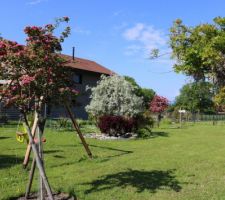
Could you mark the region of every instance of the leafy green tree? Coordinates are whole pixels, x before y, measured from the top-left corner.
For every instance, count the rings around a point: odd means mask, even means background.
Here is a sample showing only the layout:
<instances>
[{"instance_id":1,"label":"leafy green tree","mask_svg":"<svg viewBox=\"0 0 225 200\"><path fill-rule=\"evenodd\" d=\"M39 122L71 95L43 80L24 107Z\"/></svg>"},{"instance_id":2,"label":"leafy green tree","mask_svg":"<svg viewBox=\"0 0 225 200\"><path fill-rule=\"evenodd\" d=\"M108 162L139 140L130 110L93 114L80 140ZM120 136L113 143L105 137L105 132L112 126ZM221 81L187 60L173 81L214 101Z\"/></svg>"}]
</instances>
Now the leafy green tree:
<instances>
[{"instance_id":1,"label":"leafy green tree","mask_svg":"<svg viewBox=\"0 0 225 200\"><path fill-rule=\"evenodd\" d=\"M177 63L173 66L176 72L181 72L189 76L193 77L195 81L203 80L210 80L214 82L219 88L225 86L225 72L224 68L225 62L225 18L217 17L212 24L207 23L198 25L194 27L189 27L184 25L180 19L177 19L170 30L170 46L172 49L172 57L176 59Z\"/></svg>"},{"instance_id":2,"label":"leafy green tree","mask_svg":"<svg viewBox=\"0 0 225 200\"><path fill-rule=\"evenodd\" d=\"M180 91L180 95L176 98L175 106L184 109L188 110L193 113L201 112L202 113L206 113L214 110L213 95L212 86L213 85L208 82L195 82L191 83L184 85Z\"/></svg>"},{"instance_id":3,"label":"leafy green tree","mask_svg":"<svg viewBox=\"0 0 225 200\"><path fill-rule=\"evenodd\" d=\"M151 102L155 95L156 94L154 90L146 88L143 88L138 85L134 78L128 76L124 76L125 80L132 84L134 87L134 91L136 95L143 98L144 106L147 110L149 106L149 102Z\"/></svg>"},{"instance_id":4,"label":"leafy green tree","mask_svg":"<svg viewBox=\"0 0 225 200\"><path fill-rule=\"evenodd\" d=\"M225 109L225 87L221 88L219 92L215 95L214 100L216 106L219 111L224 111Z\"/></svg>"}]
</instances>

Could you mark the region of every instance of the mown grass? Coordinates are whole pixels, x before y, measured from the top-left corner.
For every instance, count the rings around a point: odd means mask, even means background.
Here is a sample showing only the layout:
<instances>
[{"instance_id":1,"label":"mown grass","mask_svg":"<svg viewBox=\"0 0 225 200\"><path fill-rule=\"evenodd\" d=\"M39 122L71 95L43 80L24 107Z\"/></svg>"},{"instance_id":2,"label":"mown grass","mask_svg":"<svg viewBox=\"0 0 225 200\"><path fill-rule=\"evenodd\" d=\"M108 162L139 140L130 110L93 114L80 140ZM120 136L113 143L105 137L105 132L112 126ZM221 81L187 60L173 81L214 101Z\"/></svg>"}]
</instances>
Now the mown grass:
<instances>
[{"instance_id":1,"label":"mown grass","mask_svg":"<svg viewBox=\"0 0 225 200\"><path fill-rule=\"evenodd\" d=\"M46 171L51 185L54 191L74 192L79 199L86 200L198 200L209 200L216 199L221 200L225 199L225 125L198 124L192 125L186 125L181 129L177 129L173 127L164 127L160 129L155 129L152 139L146 139L111 141L101 141L93 139L87 139L95 158L91 160L86 156L84 149L76 135L72 132L55 131L48 129L45 134L47 141L44 146ZM8 199L12 197L22 195L24 192L28 177L28 171L22 168L22 163L25 150L25 144L18 143L15 139L15 127L0 128L0 199ZM38 178L36 175L34 183L33 190L37 191L37 182Z\"/></svg>"}]
</instances>

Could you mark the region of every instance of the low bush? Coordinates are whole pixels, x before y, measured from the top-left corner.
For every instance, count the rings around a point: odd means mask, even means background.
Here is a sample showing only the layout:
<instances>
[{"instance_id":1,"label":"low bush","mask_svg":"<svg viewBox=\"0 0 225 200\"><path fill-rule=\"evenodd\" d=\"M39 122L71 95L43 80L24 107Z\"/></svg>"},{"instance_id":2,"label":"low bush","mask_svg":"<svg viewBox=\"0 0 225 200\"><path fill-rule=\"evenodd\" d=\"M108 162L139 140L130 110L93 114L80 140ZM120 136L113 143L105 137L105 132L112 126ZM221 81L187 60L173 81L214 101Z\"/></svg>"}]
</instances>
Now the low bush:
<instances>
[{"instance_id":1,"label":"low bush","mask_svg":"<svg viewBox=\"0 0 225 200\"><path fill-rule=\"evenodd\" d=\"M151 137L152 133L151 129L154 127L154 122L155 122L151 115L152 114L148 111L147 111L142 114L143 115L138 116L137 120L138 124L137 135L139 138L147 138Z\"/></svg>"},{"instance_id":2,"label":"low bush","mask_svg":"<svg viewBox=\"0 0 225 200\"><path fill-rule=\"evenodd\" d=\"M161 124L166 125L171 125L173 123L171 119L167 118L163 118L161 121Z\"/></svg>"},{"instance_id":3,"label":"low bush","mask_svg":"<svg viewBox=\"0 0 225 200\"><path fill-rule=\"evenodd\" d=\"M147 126L151 128L155 127L154 126L155 121L154 120L152 117L150 112L148 111L144 112L141 116L140 114L137 118L137 124L139 129L144 127Z\"/></svg>"},{"instance_id":4,"label":"low bush","mask_svg":"<svg viewBox=\"0 0 225 200\"><path fill-rule=\"evenodd\" d=\"M47 120L46 126L52 129L60 131L74 131L73 125L71 120L72 119L68 118L61 117L57 119L51 119ZM88 120L76 119L78 125L80 129L83 134L88 133L100 133L100 131L99 129L93 121Z\"/></svg>"},{"instance_id":5,"label":"low bush","mask_svg":"<svg viewBox=\"0 0 225 200\"><path fill-rule=\"evenodd\" d=\"M120 116L103 116L99 118L98 122L98 126L102 133L103 133L107 134L111 136L118 136L133 132L137 127L137 122L135 119L131 118L127 118Z\"/></svg>"},{"instance_id":6,"label":"low bush","mask_svg":"<svg viewBox=\"0 0 225 200\"><path fill-rule=\"evenodd\" d=\"M70 127L72 123L71 123L70 119L62 117L58 119L57 120L57 124L59 129L64 129Z\"/></svg>"},{"instance_id":7,"label":"low bush","mask_svg":"<svg viewBox=\"0 0 225 200\"><path fill-rule=\"evenodd\" d=\"M78 122L79 127L90 125L94 125L95 124L94 121L89 120L77 119L77 124Z\"/></svg>"},{"instance_id":8,"label":"low bush","mask_svg":"<svg viewBox=\"0 0 225 200\"><path fill-rule=\"evenodd\" d=\"M147 126L140 128L137 130L137 136L140 138L148 138L152 136L152 134L151 127Z\"/></svg>"}]
</instances>

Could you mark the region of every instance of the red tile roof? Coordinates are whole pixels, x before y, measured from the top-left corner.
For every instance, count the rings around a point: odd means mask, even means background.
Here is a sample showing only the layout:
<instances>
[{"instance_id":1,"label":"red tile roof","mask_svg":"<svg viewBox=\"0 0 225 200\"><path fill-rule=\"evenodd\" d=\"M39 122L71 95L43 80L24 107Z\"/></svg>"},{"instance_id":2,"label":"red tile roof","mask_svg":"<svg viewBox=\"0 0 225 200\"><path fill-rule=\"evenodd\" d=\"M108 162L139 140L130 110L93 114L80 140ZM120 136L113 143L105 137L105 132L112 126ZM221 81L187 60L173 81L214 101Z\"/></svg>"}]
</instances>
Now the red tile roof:
<instances>
[{"instance_id":1,"label":"red tile roof","mask_svg":"<svg viewBox=\"0 0 225 200\"><path fill-rule=\"evenodd\" d=\"M65 65L68 67L69 67L82 70L93 72L104 74L111 75L115 74L116 73L112 71L93 61L92 61L86 59L80 58L75 57L73 61L73 59L72 56L68 56L68 55L61 54L61 55L64 59L68 61L69 62Z\"/></svg>"}]
</instances>

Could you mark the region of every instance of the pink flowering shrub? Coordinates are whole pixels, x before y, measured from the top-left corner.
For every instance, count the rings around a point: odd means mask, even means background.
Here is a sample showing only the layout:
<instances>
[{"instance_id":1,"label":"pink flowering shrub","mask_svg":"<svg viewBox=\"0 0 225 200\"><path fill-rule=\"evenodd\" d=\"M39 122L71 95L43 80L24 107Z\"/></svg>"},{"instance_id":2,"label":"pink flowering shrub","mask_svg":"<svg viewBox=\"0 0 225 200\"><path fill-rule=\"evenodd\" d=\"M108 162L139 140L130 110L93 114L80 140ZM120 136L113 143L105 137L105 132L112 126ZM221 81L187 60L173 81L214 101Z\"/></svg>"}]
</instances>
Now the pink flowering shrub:
<instances>
[{"instance_id":1,"label":"pink flowering shrub","mask_svg":"<svg viewBox=\"0 0 225 200\"><path fill-rule=\"evenodd\" d=\"M26 45L21 45L16 42L7 40L0 38L0 77L5 80L9 80L9 83L0 88L1 93L0 97L4 104L9 106L13 105L24 111L31 109L30 104L35 101L40 101L53 104L63 102L66 100L73 100L79 94L71 78L71 73L70 69L65 70L65 65L68 61L64 60L59 54L62 49L61 44L70 33L70 27L66 27L59 37L54 35L54 30L63 22L69 23L69 17L64 17L56 20L56 24L48 24L42 27L33 26L29 26L24 29L24 31L27 36L26 41Z\"/></svg>"}]
</instances>

